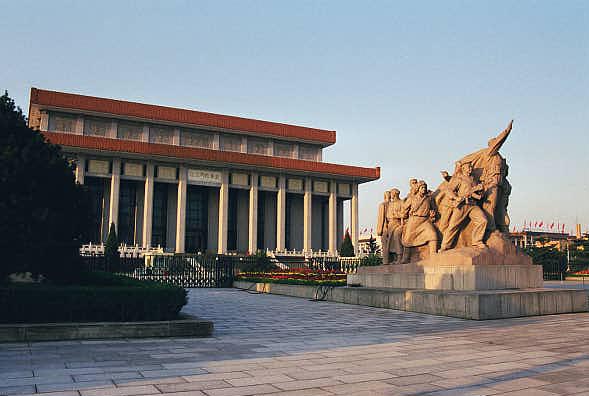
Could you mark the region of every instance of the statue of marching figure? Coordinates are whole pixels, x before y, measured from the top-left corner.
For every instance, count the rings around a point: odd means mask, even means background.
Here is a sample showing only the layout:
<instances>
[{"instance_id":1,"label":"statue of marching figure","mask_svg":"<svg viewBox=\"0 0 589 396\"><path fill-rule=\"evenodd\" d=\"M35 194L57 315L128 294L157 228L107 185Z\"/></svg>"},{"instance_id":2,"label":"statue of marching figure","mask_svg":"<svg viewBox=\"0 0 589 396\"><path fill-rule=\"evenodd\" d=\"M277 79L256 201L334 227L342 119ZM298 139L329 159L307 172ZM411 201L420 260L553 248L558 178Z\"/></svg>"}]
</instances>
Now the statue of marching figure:
<instances>
[{"instance_id":1,"label":"statue of marching figure","mask_svg":"<svg viewBox=\"0 0 589 396\"><path fill-rule=\"evenodd\" d=\"M438 234L433 224L433 220L436 214L427 185L424 181L417 182L417 190L415 195L409 195L404 203L403 208L408 214L407 222L402 233L402 243L404 248L417 247L428 243L430 254L435 254L437 250ZM408 255L405 251L401 262L407 262Z\"/></svg>"},{"instance_id":2,"label":"statue of marching figure","mask_svg":"<svg viewBox=\"0 0 589 396\"><path fill-rule=\"evenodd\" d=\"M508 167L506 160L499 151L512 130L513 120L504 131L488 141L488 147L469 154L457 161L454 174L449 176L448 172L442 171L443 182L433 193L429 191L425 182L411 179L407 196L404 200L400 199L398 188L385 192L385 201L379 207L379 220L377 229L382 238L384 264L390 263L390 254L394 253L396 257L395 263L407 263L412 256L410 250L426 245L430 256L438 252L438 241L441 241L440 252L455 248L471 246L483 250L486 246L486 238L493 234L494 238L505 239L501 235L508 232L509 220L507 209L511 186L507 179Z\"/></svg>"}]
</instances>

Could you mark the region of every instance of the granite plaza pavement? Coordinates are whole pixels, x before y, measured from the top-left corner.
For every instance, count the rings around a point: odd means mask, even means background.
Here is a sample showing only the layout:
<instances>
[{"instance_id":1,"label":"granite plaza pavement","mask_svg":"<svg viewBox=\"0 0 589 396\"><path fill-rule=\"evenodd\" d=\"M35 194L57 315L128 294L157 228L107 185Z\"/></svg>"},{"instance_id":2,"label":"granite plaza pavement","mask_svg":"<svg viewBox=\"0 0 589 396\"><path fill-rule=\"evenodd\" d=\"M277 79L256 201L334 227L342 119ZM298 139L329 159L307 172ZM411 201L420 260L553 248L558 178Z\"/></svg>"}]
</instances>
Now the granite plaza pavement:
<instances>
[{"instance_id":1,"label":"granite plaza pavement","mask_svg":"<svg viewBox=\"0 0 589 396\"><path fill-rule=\"evenodd\" d=\"M191 289L185 312L215 321L215 333L211 338L49 342L0 344L0 395L45 393L54 396L124 396L172 394L179 396L306 395L509 395L515 396L589 395L589 313L521 318L480 322L383 309L326 302L317 302L291 297L255 294L233 289ZM562 287L558 281L553 286Z\"/></svg>"}]
</instances>

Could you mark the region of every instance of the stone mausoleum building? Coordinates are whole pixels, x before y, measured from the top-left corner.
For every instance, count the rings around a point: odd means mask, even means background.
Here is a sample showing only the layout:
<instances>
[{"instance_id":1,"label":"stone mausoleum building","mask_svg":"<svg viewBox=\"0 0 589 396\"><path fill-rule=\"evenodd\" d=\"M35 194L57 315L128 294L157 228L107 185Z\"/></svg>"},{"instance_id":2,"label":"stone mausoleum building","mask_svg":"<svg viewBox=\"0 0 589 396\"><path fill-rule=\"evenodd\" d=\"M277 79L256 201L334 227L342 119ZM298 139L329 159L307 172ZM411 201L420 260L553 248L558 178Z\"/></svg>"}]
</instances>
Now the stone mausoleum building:
<instances>
[{"instance_id":1,"label":"stone mausoleum building","mask_svg":"<svg viewBox=\"0 0 589 396\"><path fill-rule=\"evenodd\" d=\"M159 246L170 252L246 253L262 250L336 253L343 233L344 201L350 200L351 239L357 249L359 233L358 212L358 184L379 179L381 169L326 163L322 161L322 150L336 142L336 132L332 131L195 111L43 90L32 88L30 96L29 126L41 131L49 141L58 145L76 163L76 181L87 186L93 197L94 222L91 242L99 244L106 240L110 223L114 223L122 243L148 248Z\"/></svg>"}]
</instances>

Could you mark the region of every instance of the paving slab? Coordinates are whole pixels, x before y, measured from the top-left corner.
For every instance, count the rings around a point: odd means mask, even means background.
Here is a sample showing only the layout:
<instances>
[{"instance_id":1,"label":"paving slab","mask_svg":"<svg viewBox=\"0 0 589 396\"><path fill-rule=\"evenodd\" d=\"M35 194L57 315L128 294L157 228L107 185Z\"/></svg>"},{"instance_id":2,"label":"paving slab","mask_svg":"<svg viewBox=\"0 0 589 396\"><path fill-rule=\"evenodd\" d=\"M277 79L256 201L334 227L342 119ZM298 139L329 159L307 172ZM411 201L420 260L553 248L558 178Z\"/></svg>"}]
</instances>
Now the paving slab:
<instances>
[{"instance_id":1,"label":"paving slab","mask_svg":"<svg viewBox=\"0 0 589 396\"><path fill-rule=\"evenodd\" d=\"M166 394L210 396L267 394L287 395L516 395L546 396L568 394L589 394L589 381L584 379L589 371L589 346L582 342L589 336L589 313L507 319L479 322L378 308L327 302L315 302L299 298L245 292L234 289L191 289L185 312L213 321L217 325L211 338L175 338L13 343L0 345L0 394L43 394L50 396L131 396Z\"/></svg>"}]
</instances>

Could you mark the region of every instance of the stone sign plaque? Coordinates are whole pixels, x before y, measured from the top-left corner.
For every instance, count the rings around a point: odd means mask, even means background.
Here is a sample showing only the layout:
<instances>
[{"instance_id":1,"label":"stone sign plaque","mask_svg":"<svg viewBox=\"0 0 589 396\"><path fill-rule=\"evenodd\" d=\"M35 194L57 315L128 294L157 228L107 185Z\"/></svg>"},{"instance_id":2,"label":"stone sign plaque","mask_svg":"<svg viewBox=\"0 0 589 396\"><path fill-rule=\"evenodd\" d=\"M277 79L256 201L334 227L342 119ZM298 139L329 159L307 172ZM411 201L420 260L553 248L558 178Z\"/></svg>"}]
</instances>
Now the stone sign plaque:
<instances>
[{"instance_id":1,"label":"stone sign plaque","mask_svg":"<svg viewBox=\"0 0 589 396\"><path fill-rule=\"evenodd\" d=\"M329 186L328 182L324 181L314 181L313 184L313 190L314 192L323 193L328 193L329 191Z\"/></svg>"},{"instance_id":2,"label":"stone sign plaque","mask_svg":"<svg viewBox=\"0 0 589 396\"><path fill-rule=\"evenodd\" d=\"M249 185L249 179L247 174L243 173L231 173L231 184L238 185L246 186Z\"/></svg>"},{"instance_id":3,"label":"stone sign plaque","mask_svg":"<svg viewBox=\"0 0 589 396\"><path fill-rule=\"evenodd\" d=\"M109 171L110 165L109 161L101 160L89 160L88 163L88 172L91 173L104 175L108 175L110 173Z\"/></svg>"},{"instance_id":4,"label":"stone sign plaque","mask_svg":"<svg viewBox=\"0 0 589 396\"><path fill-rule=\"evenodd\" d=\"M298 191L302 191L303 189L303 180L301 179L288 179L287 186L287 187L289 190Z\"/></svg>"},{"instance_id":5,"label":"stone sign plaque","mask_svg":"<svg viewBox=\"0 0 589 396\"><path fill-rule=\"evenodd\" d=\"M142 164L134 163L124 163L124 169L123 167L124 174L125 176L142 177L143 177L143 166Z\"/></svg>"},{"instance_id":6,"label":"stone sign plaque","mask_svg":"<svg viewBox=\"0 0 589 396\"><path fill-rule=\"evenodd\" d=\"M174 180L176 180L176 168L172 167L162 166L158 166L157 169L157 177L161 179Z\"/></svg>"},{"instance_id":7,"label":"stone sign plaque","mask_svg":"<svg viewBox=\"0 0 589 396\"><path fill-rule=\"evenodd\" d=\"M350 195L351 193L351 188L350 184L344 183L340 184L338 184L338 190L339 194L346 195Z\"/></svg>"},{"instance_id":8,"label":"stone sign plaque","mask_svg":"<svg viewBox=\"0 0 589 396\"><path fill-rule=\"evenodd\" d=\"M206 170L192 169L188 169L188 181L195 183L207 183L222 184L222 173L217 171Z\"/></svg>"},{"instance_id":9,"label":"stone sign plaque","mask_svg":"<svg viewBox=\"0 0 589 396\"><path fill-rule=\"evenodd\" d=\"M260 179L260 186L270 188L276 188L276 177L270 176L261 176Z\"/></svg>"}]
</instances>

